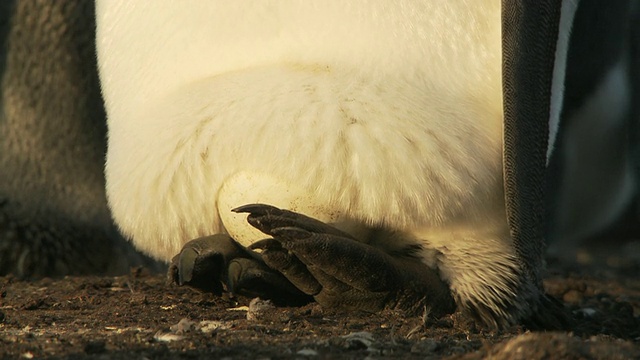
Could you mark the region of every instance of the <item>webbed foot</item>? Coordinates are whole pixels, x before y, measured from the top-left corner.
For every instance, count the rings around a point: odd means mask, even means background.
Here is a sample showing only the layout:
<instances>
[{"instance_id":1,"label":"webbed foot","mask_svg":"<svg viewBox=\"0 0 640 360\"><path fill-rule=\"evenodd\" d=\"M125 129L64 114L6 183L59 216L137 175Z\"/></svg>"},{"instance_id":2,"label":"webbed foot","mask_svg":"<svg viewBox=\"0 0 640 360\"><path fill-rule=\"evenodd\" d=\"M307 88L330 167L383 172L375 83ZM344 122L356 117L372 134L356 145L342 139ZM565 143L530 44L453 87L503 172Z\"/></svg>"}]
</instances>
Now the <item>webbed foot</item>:
<instances>
[{"instance_id":1,"label":"webbed foot","mask_svg":"<svg viewBox=\"0 0 640 360\"><path fill-rule=\"evenodd\" d=\"M249 213L247 220L250 224L273 238L256 242L249 248L262 250L262 258L267 265L284 275L290 282L307 295L313 296L316 301L325 307L334 308L354 309L375 312L386 308L399 309L415 314L421 314L427 307L432 315L437 316L453 312L455 305L448 286L439 277L437 273L419 260L410 256L393 256L377 248L358 241L344 232L304 215L262 204L250 204L232 210L241 213Z\"/></svg>"}]
</instances>

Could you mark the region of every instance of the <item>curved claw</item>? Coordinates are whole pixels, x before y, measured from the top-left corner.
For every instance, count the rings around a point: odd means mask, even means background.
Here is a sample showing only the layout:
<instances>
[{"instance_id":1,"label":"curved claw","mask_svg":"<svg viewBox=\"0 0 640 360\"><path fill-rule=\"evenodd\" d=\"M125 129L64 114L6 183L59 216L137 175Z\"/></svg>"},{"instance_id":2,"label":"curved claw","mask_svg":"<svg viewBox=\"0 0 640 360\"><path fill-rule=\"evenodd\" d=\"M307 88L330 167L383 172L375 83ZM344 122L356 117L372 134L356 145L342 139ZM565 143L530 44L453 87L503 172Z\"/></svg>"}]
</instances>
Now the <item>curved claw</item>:
<instances>
[{"instance_id":1,"label":"curved claw","mask_svg":"<svg viewBox=\"0 0 640 360\"><path fill-rule=\"evenodd\" d=\"M184 285L192 280L193 276L193 269L199 254L195 249L189 249L183 249L178 256L177 267L178 267L177 278L178 276L177 282L180 286Z\"/></svg>"},{"instance_id":2,"label":"curved claw","mask_svg":"<svg viewBox=\"0 0 640 360\"><path fill-rule=\"evenodd\" d=\"M323 222L301 214L287 210L277 208L270 205L260 204L248 204L231 210L238 213L249 213L247 220L249 224L268 235L274 235L273 230L278 228L293 227L308 231L308 232L330 234L355 240L351 235L342 231Z\"/></svg>"},{"instance_id":3,"label":"curved claw","mask_svg":"<svg viewBox=\"0 0 640 360\"><path fill-rule=\"evenodd\" d=\"M256 215L278 215L282 214L283 210L270 205L256 203L254 204L248 204L234 208L230 211L237 213L250 213Z\"/></svg>"}]
</instances>

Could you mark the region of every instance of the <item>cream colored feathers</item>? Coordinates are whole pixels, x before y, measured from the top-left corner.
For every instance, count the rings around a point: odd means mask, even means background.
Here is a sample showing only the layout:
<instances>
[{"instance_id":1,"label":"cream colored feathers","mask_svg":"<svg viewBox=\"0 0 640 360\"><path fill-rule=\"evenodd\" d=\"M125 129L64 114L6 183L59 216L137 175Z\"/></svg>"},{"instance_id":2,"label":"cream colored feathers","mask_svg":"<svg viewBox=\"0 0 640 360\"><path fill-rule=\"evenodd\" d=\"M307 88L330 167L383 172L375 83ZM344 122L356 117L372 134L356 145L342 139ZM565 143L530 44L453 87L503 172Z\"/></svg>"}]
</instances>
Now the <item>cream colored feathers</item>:
<instances>
[{"instance_id":1,"label":"cream colored feathers","mask_svg":"<svg viewBox=\"0 0 640 360\"><path fill-rule=\"evenodd\" d=\"M97 7L99 65L108 115L109 147L106 172L109 201L118 225L143 251L166 261L192 238L225 230L217 204L224 182L240 172L275 178L282 185L268 196L296 188L303 194L280 207L302 201L366 224L409 230L422 227L449 228L494 220L502 198L501 163L500 1L398 2L373 1L364 3L286 1L254 3L198 1L186 4L167 1L103 1ZM246 188L245 197L226 207L262 200L264 195Z\"/></svg>"}]
</instances>

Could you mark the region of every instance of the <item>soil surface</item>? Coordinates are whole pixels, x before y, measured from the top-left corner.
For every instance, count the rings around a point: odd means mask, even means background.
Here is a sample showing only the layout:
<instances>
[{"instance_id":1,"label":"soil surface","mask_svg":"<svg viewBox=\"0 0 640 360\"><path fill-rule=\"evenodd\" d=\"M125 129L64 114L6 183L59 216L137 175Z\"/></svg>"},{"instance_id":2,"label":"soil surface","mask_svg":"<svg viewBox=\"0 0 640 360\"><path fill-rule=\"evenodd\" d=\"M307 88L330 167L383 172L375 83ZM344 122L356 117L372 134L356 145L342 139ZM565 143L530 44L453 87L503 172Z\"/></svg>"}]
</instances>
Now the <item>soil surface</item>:
<instances>
[{"instance_id":1,"label":"soil surface","mask_svg":"<svg viewBox=\"0 0 640 360\"><path fill-rule=\"evenodd\" d=\"M550 259L545 285L549 293L563 301L576 318L573 332L532 333L518 327L496 332L468 327L458 314L427 323L420 317L408 318L392 312L371 315L362 313L331 313L314 304L296 308L276 308L265 302L244 298L232 299L167 285L163 274L152 274L144 268L133 269L129 275L116 277L71 277L24 282L8 276L0 278L0 358L121 359L165 359L169 358L202 359L222 358L231 359L368 359L385 358L395 359L640 359L640 246L637 242L624 245L618 254L597 260L583 258L581 265Z\"/></svg>"}]
</instances>

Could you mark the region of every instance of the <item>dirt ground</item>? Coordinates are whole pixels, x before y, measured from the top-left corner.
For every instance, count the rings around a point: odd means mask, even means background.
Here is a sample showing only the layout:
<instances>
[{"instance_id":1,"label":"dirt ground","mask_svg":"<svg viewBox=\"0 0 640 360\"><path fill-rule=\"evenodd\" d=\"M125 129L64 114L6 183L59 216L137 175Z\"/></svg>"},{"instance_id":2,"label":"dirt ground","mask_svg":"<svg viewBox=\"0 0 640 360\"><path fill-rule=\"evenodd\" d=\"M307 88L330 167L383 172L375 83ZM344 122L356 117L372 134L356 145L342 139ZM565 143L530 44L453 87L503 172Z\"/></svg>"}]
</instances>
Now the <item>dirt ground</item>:
<instances>
[{"instance_id":1,"label":"dirt ground","mask_svg":"<svg viewBox=\"0 0 640 360\"><path fill-rule=\"evenodd\" d=\"M298 308L275 308L256 300L247 308L251 299L231 299L166 285L164 274L152 274L145 269L133 269L129 275L116 277L70 277L27 282L10 277L0 277L0 358L103 359L164 359L171 358L194 359L207 358L246 359L374 359L378 358L417 359L640 359L640 243L628 244L617 254L597 262L583 260L587 265L570 265L551 259L545 284L549 293L562 300L575 316L575 327L571 333L531 333L517 327L500 332L491 332L462 326L460 316L455 315L427 324L420 318L406 318L391 312L373 315L360 313L330 313L313 304Z\"/></svg>"}]
</instances>

